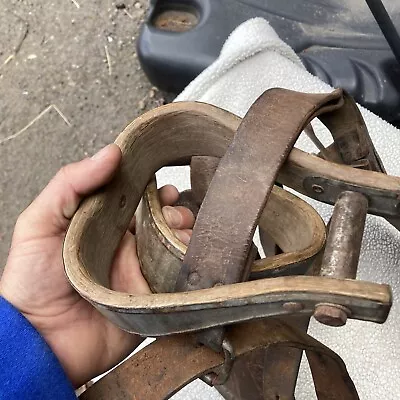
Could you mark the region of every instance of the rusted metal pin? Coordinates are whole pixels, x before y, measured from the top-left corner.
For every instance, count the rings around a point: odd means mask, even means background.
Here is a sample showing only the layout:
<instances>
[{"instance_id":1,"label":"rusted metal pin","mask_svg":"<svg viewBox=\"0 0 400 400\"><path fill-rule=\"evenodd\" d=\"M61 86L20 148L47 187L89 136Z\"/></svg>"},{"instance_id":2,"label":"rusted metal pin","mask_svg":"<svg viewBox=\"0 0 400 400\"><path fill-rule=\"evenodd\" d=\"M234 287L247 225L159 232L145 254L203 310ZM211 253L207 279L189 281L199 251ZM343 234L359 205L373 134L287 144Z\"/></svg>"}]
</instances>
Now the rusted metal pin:
<instances>
[{"instance_id":1,"label":"rusted metal pin","mask_svg":"<svg viewBox=\"0 0 400 400\"><path fill-rule=\"evenodd\" d=\"M321 267L321 276L343 279L355 279L356 277L359 258L366 217L368 208L368 199L362 194L357 192L345 191L340 194L336 202L330 223L329 231L327 239ZM333 326L341 326L346 324L349 313L346 307L341 305L329 304L320 304L316 306L314 314L315 319L326 325Z\"/></svg>"}]
</instances>

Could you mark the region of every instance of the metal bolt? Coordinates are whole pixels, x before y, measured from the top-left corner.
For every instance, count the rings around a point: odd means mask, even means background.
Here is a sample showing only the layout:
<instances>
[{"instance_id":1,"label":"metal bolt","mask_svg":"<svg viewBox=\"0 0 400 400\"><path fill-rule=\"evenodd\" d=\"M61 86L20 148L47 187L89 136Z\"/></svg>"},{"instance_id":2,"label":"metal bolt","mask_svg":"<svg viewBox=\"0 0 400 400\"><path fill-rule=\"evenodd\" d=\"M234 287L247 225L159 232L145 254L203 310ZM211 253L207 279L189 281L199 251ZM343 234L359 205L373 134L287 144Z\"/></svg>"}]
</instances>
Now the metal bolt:
<instances>
[{"instance_id":1,"label":"metal bolt","mask_svg":"<svg viewBox=\"0 0 400 400\"><path fill-rule=\"evenodd\" d=\"M296 302L285 302L282 307L286 311L287 311L291 313L295 313L300 311L304 309L304 305L302 303Z\"/></svg>"},{"instance_id":2,"label":"metal bolt","mask_svg":"<svg viewBox=\"0 0 400 400\"><path fill-rule=\"evenodd\" d=\"M312 189L314 192L319 194L324 193L324 188L322 186L315 184L313 184L312 187Z\"/></svg>"},{"instance_id":3,"label":"metal bolt","mask_svg":"<svg viewBox=\"0 0 400 400\"><path fill-rule=\"evenodd\" d=\"M314 318L319 322L326 325L334 327L339 327L345 325L347 321L348 315L351 312L344 307L338 305L322 304L316 306L314 313Z\"/></svg>"}]
</instances>

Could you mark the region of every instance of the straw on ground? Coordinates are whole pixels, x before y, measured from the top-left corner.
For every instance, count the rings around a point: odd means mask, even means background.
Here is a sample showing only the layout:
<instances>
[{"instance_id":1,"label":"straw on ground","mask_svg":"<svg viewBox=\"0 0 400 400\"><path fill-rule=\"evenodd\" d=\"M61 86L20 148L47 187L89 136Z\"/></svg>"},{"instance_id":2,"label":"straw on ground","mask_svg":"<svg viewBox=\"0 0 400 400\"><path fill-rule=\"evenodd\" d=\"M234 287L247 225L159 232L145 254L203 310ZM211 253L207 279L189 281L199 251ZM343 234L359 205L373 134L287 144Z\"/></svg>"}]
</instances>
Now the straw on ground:
<instances>
[{"instance_id":1,"label":"straw on ground","mask_svg":"<svg viewBox=\"0 0 400 400\"><path fill-rule=\"evenodd\" d=\"M67 118L55 104L52 104L47 107L41 112L19 131L3 139L0 139L0 144L2 144L16 138L22 134L30 127L48 112L52 109L54 109L69 127L71 127L71 123L70 122Z\"/></svg>"}]
</instances>

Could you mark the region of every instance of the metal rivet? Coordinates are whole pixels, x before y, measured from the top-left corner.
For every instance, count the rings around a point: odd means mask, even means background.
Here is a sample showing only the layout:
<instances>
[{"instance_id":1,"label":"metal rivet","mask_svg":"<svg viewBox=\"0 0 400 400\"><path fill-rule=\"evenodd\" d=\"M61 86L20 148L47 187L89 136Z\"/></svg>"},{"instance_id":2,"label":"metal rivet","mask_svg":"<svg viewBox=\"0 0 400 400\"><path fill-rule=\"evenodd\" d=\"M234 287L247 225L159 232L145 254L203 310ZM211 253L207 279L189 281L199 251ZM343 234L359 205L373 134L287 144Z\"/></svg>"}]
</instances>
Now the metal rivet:
<instances>
[{"instance_id":1,"label":"metal rivet","mask_svg":"<svg viewBox=\"0 0 400 400\"><path fill-rule=\"evenodd\" d=\"M320 194L324 192L324 188L322 186L315 184L312 185L312 190L316 193Z\"/></svg>"},{"instance_id":2,"label":"metal rivet","mask_svg":"<svg viewBox=\"0 0 400 400\"><path fill-rule=\"evenodd\" d=\"M196 272L192 272L188 277L188 283L193 286L194 285L195 285L199 282L200 278L200 275Z\"/></svg>"},{"instance_id":3,"label":"metal rivet","mask_svg":"<svg viewBox=\"0 0 400 400\"><path fill-rule=\"evenodd\" d=\"M119 204L120 208L124 208L126 204L126 200L127 200L125 195L122 195L120 199L120 200Z\"/></svg>"},{"instance_id":4,"label":"metal rivet","mask_svg":"<svg viewBox=\"0 0 400 400\"><path fill-rule=\"evenodd\" d=\"M285 302L282 307L285 309L283 310L293 313L298 312L304 309L304 305L302 303L296 302Z\"/></svg>"}]
</instances>

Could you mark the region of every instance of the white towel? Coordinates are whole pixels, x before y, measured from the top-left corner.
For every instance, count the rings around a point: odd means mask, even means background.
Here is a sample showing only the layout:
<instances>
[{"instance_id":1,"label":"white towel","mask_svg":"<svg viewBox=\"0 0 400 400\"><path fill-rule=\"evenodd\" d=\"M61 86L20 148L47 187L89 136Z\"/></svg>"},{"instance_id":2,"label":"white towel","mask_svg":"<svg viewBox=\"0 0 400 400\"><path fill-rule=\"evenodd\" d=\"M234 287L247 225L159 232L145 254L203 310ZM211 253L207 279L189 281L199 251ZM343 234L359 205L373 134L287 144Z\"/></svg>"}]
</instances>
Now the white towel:
<instances>
[{"instance_id":1,"label":"white towel","mask_svg":"<svg viewBox=\"0 0 400 400\"><path fill-rule=\"evenodd\" d=\"M331 328L312 322L309 333L338 353L344 360L358 390L360 398L364 400L389 399L398 399L400 391L400 333L399 297L400 287L400 233L382 218L368 215L359 268L358 279L386 283L392 286L394 297L394 303L388 321L382 325L350 320L345 327ZM244 116L250 105L267 89L273 87L281 87L304 92L330 92L332 88L306 71L299 59L292 49L281 40L265 20L258 18L245 22L234 31L227 40L218 59L200 75L177 97L176 101L190 100L210 103L230 111L240 116ZM400 175L400 131L367 110L360 107L373 141L389 174ZM214 389L209 389L203 382L196 381L172 398L177 399L221 399ZM303 365L296 392L296 399L309 400L316 397L307 370ZM164 169L158 175L159 183L163 184L173 181L181 188L188 187L188 179L182 169ZM307 199L327 221L332 207ZM316 150L304 134L295 145L303 150L312 152ZM328 132L317 123L316 132L325 144L331 142Z\"/></svg>"}]
</instances>

